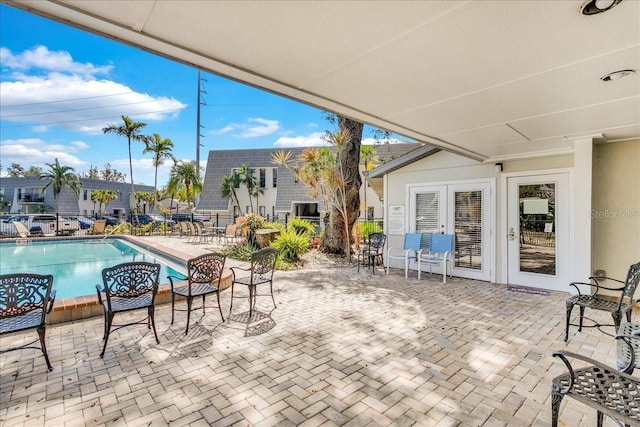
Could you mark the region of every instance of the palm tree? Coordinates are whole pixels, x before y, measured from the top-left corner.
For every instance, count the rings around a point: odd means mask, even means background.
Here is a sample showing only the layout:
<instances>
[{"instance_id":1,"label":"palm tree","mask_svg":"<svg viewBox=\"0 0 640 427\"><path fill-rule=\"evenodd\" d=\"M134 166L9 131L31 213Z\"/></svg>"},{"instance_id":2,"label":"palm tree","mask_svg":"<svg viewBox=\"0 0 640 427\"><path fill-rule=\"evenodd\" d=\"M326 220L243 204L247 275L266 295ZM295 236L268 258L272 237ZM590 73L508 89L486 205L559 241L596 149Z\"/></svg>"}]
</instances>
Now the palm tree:
<instances>
[{"instance_id":1,"label":"palm tree","mask_svg":"<svg viewBox=\"0 0 640 427\"><path fill-rule=\"evenodd\" d=\"M193 190L194 196L198 194L202 191L202 182L199 177L200 176L199 171L200 166L194 161L187 162L183 161L180 161L175 163L170 172L170 183L175 187L179 188L180 186L184 186L189 210L191 209L190 202L190 195Z\"/></svg>"},{"instance_id":2,"label":"palm tree","mask_svg":"<svg viewBox=\"0 0 640 427\"><path fill-rule=\"evenodd\" d=\"M110 124L101 130L106 134L113 133L117 135L127 137L128 143L128 149L130 169L131 192L130 195L130 210L134 205L134 198L135 194L132 163L131 144L131 140L139 141L145 138L140 133L141 129L147 125L141 122L133 121L126 115L121 116L124 124L118 125Z\"/></svg>"},{"instance_id":3,"label":"palm tree","mask_svg":"<svg viewBox=\"0 0 640 427\"><path fill-rule=\"evenodd\" d=\"M254 189L257 185L257 181L253 174L254 170L247 164L242 164L240 168L236 171L239 176L242 184L246 185L249 198L250 208L253 213L252 197L254 193Z\"/></svg>"},{"instance_id":4,"label":"palm tree","mask_svg":"<svg viewBox=\"0 0 640 427\"><path fill-rule=\"evenodd\" d=\"M158 167L164 164L164 159L170 159L176 161L172 153L173 143L169 138L164 139L157 133L153 133L155 134L144 137L145 149L143 150L143 154L154 153L153 164L155 168L154 185L154 196L153 205L157 205L157 183Z\"/></svg>"},{"instance_id":5,"label":"palm tree","mask_svg":"<svg viewBox=\"0 0 640 427\"><path fill-rule=\"evenodd\" d=\"M102 213L107 211L108 202L109 203L118 199L118 193L114 190L108 189L93 191L91 195L91 200L99 203L99 212ZM104 206L104 212L103 209L103 204Z\"/></svg>"},{"instance_id":6,"label":"palm tree","mask_svg":"<svg viewBox=\"0 0 640 427\"><path fill-rule=\"evenodd\" d=\"M49 181L44 187L45 191L50 185L53 189L54 198L56 205L56 211L59 211L59 201L58 197L62 190L66 187L73 191L79 197L81 184L73 167L60 165L58 159L55 157L55 163L51 164L46 164L50 170L41 174L38 179Z\"/></svg>"},{"instance_id":7,"label":"palm tree","mask_svg":"<svg viewBox=\"0 0 640 427\"><path fill-rule=\"evenodd\" d=\"M360 154L361 160L363 164L364 176L364 216L367 220L367 202L368 176L368 172L374 168L377 164L379 160L375 150L374 146L370 145L362 145L360 149Z\"/></svg>"},{"instance_id":8,"label":"palm tree","mask_svg":"<svg viewBox=\"0 0 640 427\"><path fill-rule=\"evenodd\" d=\"M242 215L242 211L237 195L235 191L235 184L237 180L237 172L233 171L230 175L223 176L221 183L222 197L232 199L232 203L238 206L240 211L240 215Z\"/></svg>"}]
</instances>

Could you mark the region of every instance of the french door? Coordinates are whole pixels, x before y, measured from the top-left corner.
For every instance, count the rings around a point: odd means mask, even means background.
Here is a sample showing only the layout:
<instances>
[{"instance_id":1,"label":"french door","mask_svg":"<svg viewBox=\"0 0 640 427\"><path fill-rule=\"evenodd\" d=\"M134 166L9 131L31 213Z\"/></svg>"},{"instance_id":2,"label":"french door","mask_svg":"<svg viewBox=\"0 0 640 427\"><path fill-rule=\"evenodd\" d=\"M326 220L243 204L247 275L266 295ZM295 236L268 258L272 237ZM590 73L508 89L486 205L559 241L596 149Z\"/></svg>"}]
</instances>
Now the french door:
<instances>
[{"instance_id":1,"label":"french door","mask_svg":"<svg viewBox=\"0 0 640 427\"><path fill-rule=\"evenodd\" d=\"M570 246L568 173L553 174L520 176L507 178L507 265L508 283L552 290L566 291L570 269Z\"/></svg>"},{"instance_id":2,"label":"french door","mask_svg":"<svg viewBox=\"0 0 640 427\"><path fill-rule=\"evenodd\" d=\"M409 192L410 231L422 233L443 233L455 235L455 247L453 255L452 275L456 276L488 281L492 279L491 271L492 259L491 223L492 213L492 183L484 181L436 185L414 186L410 187Z\"/></svg>"}]
</instances>

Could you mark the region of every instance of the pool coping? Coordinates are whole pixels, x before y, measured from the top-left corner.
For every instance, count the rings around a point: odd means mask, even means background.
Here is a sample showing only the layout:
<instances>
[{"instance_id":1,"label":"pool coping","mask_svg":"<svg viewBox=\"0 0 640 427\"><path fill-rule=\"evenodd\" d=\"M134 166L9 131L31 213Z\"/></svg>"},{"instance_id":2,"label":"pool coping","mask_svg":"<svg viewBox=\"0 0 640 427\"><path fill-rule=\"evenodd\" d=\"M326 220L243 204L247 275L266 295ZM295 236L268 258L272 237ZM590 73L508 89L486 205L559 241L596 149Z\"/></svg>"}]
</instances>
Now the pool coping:
<instances>
[{"instance_id":1,"label":"pool coping","mask_svg":"<svg viewBox=\"0 0 640 427\"><path fill-rule=\"evenodd\" d=\"M103 315L103 308L98 302L97 294L59 299L55 300L52 311L48 316L48 324L55 324L84 319ZM135 236L123 235L103 236L105 235L68 236L42 237L23 239L19 238L13 239L8 238L1 241L18 243L22 241L82 240L93 239L119 239L128 241L148 251L173 258L179 263L183 263L186 271L186 261L194 256L189 255L162 245L143 240ZM164 304L171 302L171 288L169 283L160 283L156 300L156 304ZM220 285L221 292L231 286L232 277L231 270L225 268Z\"/></svg>"}]
</instances>

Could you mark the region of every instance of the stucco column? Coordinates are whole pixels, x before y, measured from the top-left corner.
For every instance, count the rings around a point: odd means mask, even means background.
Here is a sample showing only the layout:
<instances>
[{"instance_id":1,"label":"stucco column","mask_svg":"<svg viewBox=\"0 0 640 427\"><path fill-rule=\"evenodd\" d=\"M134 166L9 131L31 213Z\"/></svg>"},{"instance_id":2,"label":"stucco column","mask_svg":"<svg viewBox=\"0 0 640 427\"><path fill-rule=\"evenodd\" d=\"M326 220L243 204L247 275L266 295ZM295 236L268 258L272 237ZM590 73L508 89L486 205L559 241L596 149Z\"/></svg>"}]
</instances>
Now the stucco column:
<instances>
[{"instance_id":1,"label":"stucco column","mask_svg":"<svg viewBox=\"0 0 640 427\"><path fill-rule=\"evenodd\" d=\"M592 229L591 218L592 206L593 144L592 137L574 140L574 172L573 181L570 185L571 189L573 209L570 213L571 221L572 256L571 281L585 281L592 273Z\"/></svg>"}]
</instances>

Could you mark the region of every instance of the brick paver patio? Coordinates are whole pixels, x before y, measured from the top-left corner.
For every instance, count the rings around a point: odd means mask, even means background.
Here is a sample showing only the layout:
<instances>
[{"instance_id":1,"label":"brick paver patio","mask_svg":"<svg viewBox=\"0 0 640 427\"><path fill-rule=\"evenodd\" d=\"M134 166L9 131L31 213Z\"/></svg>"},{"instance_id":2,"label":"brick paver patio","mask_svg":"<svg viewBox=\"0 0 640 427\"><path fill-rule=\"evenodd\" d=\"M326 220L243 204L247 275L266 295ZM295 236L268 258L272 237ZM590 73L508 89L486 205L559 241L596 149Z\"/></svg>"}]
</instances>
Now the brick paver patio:
<instances>
[{"instance_id":1,"label":"brick paver patio","mask_svg":"<svg viewBox=\"0 0 640 427\"><path fill-rule=\"evenodd\" d=\"M566 348L614 365L614 339L592 328L578 334L573 327L568 345L563 342L565 294L537 295L509 291L506 286L456 278L443 285L439 276L403 279L404 271L397 270L388 278L380 268L376 275L337 262L294 271L275 272L276 310L268 297L258 297L258 315L248 321L248 301L234 301L234 313L222 324L217 310L194 311L188 336L184 335L186 313L179 312L172 326L170 304L159 305L156 314L160 344L156 344L152 332L143 326L128 327L111 334L104 360L99 357L103 329L101 317L50 326L47 331L48 352L55 370L48 372L40 350L15 351L0 356L0 424L6 426L29 425L179 425L262 426L288 425L405 426L548 426L550 422L550 379L564 370L564 364L551 356L552 350ZM596 412L567 398L561 408L561 426L596 425ZM36 338L34 332L1 338L3 348ZM224 313L227 318L230 293L226 290L221 295ZM597 315L595 319L608 324L611 319Z\"/></svg>"}]
</instances>

